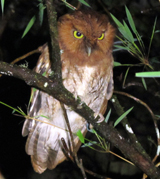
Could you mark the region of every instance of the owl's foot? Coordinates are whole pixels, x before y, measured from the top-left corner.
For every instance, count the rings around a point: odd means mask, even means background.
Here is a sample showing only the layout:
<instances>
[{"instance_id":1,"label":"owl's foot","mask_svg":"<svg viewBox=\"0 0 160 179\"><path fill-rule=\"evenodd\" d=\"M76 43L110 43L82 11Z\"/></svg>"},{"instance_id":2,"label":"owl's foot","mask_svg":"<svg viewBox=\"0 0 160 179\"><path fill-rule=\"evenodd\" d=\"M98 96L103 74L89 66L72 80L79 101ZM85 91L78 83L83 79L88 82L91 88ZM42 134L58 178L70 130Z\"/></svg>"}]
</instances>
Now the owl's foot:
<instances>
[{"instance_id":1,"label":"owl's foot","mask_svg":"<svg viewBox=\"0 0 160 179\"><path fill-rule=\"evenodd\" d=\"M100 113L94 113L94 117L96 118L99 117L98 121L96 122L99 123L100 123L104 121L104 116Z\"/></svg>"}]
</instances>

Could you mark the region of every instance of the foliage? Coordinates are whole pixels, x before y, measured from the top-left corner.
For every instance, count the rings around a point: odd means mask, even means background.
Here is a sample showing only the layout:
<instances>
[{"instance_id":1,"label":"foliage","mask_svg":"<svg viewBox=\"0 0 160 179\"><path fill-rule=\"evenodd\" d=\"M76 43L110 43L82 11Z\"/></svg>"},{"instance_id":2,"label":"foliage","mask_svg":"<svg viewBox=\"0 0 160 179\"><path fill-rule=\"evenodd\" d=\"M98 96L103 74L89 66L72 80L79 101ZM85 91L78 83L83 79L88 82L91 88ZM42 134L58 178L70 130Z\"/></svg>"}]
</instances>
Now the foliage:
<instances>
[{"instance_id":1,"label":"foliage","mask_svg":"<svg viewBox=\"0 0 160 179\"><path fill-rule=\"evenodd\" d=\"M152 69L154 68L149 64L148 59L149 53L151 46L153 38L155 31L155 29L157 18L155 20L152 33L150 42L149 47L148 54L146 57L145 51L145 47L142 38L138 32L137 30L134 22L130 12L126 6L125 7L127 17L130 27L130 29L128 26L124 20L123 21L123 25L112 13L111 16L118 27L119 32L122 34L122 38L118 36L117 37L122 43L122 45L114 45L116 48L126 50L132 54L134 56L141 61L143 65L147 66ZM139 44L139 47L136 42L137 40ZM136 38L135 40L134 36L135 34ZM132 31L130 30L131 27Z\"/></svg>"},{"instance_id":2,"label":"foliage","mask_svg":"<svg viewBox=\"0 0 160 179\"><path fill-rule=\"evenodd\" d=\"M1 5L2 15L4 12L4 6L5 0L1 0Z\"/></svg>"}]
</instances>

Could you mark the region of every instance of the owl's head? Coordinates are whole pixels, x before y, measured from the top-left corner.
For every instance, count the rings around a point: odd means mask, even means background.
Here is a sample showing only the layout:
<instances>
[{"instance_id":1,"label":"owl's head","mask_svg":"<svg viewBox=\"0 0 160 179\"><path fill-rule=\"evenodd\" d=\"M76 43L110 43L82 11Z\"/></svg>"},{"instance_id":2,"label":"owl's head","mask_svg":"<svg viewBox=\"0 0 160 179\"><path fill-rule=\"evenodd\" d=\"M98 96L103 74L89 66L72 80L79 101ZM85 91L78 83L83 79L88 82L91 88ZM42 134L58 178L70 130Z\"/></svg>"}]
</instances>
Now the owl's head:
<instances>
[{"instance_id":1,"label":"owl's head","mask_svg":"<svg viewBox=\"0 0 160 179\"><path fill-rule=\"evenodd\" d=\"M115 34L115 30L113 26L109 23L107 16L103 14L100 14L94 11L75 11L74 13L65 15L60 18L58 24L59 36L59 40L60 48L67 52L68 53L74 55L83 57L83 59L87 58L88 59L98 54L98 56L105 55L108 53L111 53L111 51Z\"/></svg>"}]
</instances>

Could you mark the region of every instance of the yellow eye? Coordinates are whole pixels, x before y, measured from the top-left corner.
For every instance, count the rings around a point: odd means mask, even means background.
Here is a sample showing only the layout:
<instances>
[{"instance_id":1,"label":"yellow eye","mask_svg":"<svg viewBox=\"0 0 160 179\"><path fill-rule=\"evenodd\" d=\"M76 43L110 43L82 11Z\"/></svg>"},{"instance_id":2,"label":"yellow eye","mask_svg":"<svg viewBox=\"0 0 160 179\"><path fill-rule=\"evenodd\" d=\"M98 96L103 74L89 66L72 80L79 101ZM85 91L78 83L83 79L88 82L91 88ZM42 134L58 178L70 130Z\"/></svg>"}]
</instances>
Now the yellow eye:
<instances>
[{"instance_id":1,"label":"yellow eye","mask_svg":"<svg viewBox=\"0 0 160 179\"><path fill-rule=\"evenodd\" d=\"M104 36L104 33L102 33L100 37L99 36L98 40L103 40Z\"/></svg>"},{"instance_id":2,"label":"yellow eye","mask_svg":"<svg viewBox=\"0 0 160 179\"><path fill-rule=\"evenodd\" d=\"M81 32L75 31L74 32L74 37L78 39L79 39L83 38L83 34L79 33Z\"/></svg>"}]
</instances>

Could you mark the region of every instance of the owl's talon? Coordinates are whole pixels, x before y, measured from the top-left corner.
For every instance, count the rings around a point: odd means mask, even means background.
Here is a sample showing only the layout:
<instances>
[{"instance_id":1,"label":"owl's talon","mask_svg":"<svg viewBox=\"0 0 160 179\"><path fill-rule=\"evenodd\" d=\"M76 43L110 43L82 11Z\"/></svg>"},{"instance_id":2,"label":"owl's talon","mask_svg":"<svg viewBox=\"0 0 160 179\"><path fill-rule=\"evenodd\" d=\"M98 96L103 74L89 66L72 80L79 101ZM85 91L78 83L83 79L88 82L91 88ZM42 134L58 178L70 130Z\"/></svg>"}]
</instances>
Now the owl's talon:
<instances>
[{"instance_id":1,"label":"owl's talon","mask_svg":"<svg viewBox=\"0 0 160 179\"><path fill-rule=\"evenodd\" d=\"M97 118L99 116L100 117L97 122L98 123L100 123L104 121L104 116L100 113L94 113L94 117Z\"/></svg>"}]
</instances>

